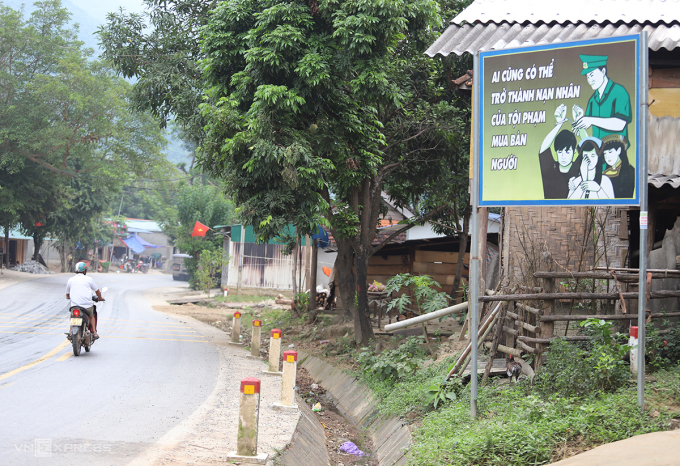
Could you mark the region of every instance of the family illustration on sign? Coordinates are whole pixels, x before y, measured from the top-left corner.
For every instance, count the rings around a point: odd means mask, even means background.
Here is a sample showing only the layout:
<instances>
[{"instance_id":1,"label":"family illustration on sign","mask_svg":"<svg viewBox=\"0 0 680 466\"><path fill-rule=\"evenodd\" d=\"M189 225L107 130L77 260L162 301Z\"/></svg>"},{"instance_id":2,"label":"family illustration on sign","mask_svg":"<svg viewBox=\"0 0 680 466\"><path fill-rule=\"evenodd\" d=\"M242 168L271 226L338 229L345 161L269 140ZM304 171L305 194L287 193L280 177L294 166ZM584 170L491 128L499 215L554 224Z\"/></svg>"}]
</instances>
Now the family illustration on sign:
<instances>
[{"instance_id":1,"label":"family illustration on sign","mask_svg":"<svg viewBox=\"0 0 680 466\"><path fill-rule=\"evenodd\" d=\"M593 91L585 110L577 104L572 107L572 130L561 128L568 122L566 105L561 103L555 111L556 125L544 139L539 152L539 158L545 199L624 199L633 197L635 186L635 169L628 160L627 150L629 146L628 125L633 120L629 94L623 86L610 80L606 73L608 56L578 55L584 65L580 75L585 75ZM591 129L592 135L588 136L587 129Z\"/></svg>"}]
</instances>

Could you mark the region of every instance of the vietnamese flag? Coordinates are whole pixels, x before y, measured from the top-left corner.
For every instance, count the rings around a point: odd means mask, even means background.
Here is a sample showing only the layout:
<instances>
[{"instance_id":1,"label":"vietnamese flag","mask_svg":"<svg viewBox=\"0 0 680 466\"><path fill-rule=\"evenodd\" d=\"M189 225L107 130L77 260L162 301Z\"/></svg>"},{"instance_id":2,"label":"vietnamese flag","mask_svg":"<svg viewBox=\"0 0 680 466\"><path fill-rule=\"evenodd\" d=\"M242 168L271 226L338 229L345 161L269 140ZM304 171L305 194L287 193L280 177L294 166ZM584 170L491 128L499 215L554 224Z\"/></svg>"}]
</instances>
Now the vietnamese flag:
<instances>
[{"instance_id":1,"label":"vietnamese flag","mask_svg":"<svg viewBox=\"0 0 680 466\"><path fill-rule=\"evenodd\" d=\"M205 236L207 232L210 228L197 221L195 225L192 233L192 237L197 236Z\"/></svg>"}]
</instances>

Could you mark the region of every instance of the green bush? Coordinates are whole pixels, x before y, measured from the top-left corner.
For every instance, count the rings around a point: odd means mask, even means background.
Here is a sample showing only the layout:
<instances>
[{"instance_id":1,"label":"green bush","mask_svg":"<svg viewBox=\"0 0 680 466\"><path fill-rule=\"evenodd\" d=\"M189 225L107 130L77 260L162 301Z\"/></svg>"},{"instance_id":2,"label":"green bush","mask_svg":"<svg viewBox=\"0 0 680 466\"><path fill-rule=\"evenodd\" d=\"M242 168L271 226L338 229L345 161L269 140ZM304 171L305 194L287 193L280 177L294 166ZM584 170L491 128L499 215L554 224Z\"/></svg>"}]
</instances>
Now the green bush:
<instances>
[{"instance_id":1,"label":"green bush","mask_svg":"<svg viewBox=\"0 0 680 466\"><path fill-rule=\"evenodd\" d=\"M423 347L423 340L419 337L409 337L406 341L397 348L393 350L389 350L376 355L368 348L362 348L362 351L357 358L357 361L364 372L370 372L377 375L382 380L387 380L396 381L415 372L425 356L425 351Z\"/></svg>"},{"instance_id":2,"label":"green bush","mask_svg":"<svg viewBox=\"0 0 680 466\"><path fill-rule=\"evenodd\" d=\"M599 392L611 392L621 387L630 376L628 366L623 359L629 349L618 334L612 332L613 323L595 319L589 319L582 323L583 332L588 334L593 338L584 345L576 345L560 339L552 342L547 357L547 362L537 376L535 381L537 389L545 395L556 393L564 397L585 396Z\"/></svg>"}]
</instances>

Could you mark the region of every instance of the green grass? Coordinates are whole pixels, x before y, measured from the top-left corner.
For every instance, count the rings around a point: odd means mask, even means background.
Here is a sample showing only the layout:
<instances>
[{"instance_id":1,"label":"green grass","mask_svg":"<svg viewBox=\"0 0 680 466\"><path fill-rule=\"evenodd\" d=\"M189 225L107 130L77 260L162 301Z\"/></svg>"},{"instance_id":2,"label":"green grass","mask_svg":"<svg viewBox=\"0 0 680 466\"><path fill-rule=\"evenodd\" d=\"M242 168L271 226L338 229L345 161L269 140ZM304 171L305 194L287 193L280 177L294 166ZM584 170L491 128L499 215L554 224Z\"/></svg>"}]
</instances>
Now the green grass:
<instances>
[{"instance_id":1,"label":"green grass","mask_svg":"<svg viewBox=\"0 0 680 466\"><path fill-rule=\"evenodd\" d=\"M639 434L668 429L669 417L665 412L654 418L647 412L641 414L636 404L636 393L634 389L623 389L613 394L577 399L554 397L544 398L531 394L531 388L523 383L504 387L480 387L478 399L479 418L474 421L470 419L469 391L465 391L459 400L449 403L442 410L429 412L423 419L421 425L414 433L411 464L424 466L485 464L489 466L522 465L540 465L559 459L568 451L576 452Z\"/></svg>"},{"instance_id":2,"label":"green grass","mask_svg":"<svg viewBox=\"0 0 680 466\"><path fill-rule=\"evenodd\" d=\"M635 385L630 384L613 393L603 393L581 397L563 397L553 394L542 395L526 381L515 384L499 384L495 382L478 389L478 420L470 420L469 385L463 388L457 400L447 402L437 410L425 405L427 391L431 384L441 382L452 361L454 357L418 370L397 380L382 380L377 374L369 372L358 374L362 381L370 387L379 400L379 410L386 415L404 416L412 421L416 420L411 451L411 466L470 465L500 466L513 465L521 466L546 464L594 447L640 434L669 429L671 416L678 417L680 393L680 365L656 373L657 383L647 384L648 409L642 414L637 406Z\"/></svg>"}]
</instances>

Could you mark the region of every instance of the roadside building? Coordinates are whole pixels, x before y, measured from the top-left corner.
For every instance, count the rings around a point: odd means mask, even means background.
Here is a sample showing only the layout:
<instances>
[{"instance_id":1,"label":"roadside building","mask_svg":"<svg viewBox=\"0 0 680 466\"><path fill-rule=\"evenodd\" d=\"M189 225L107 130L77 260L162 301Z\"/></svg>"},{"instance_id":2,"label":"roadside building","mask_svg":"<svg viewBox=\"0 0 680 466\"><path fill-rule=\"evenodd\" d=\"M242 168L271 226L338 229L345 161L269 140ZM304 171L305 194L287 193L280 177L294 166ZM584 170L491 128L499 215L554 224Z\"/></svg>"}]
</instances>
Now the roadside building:
<instances>
[{"instance_id":1,"label":"roadside building","mask_svg":"<svg viewBox=\"0 0 680 466\"><path fill-rule=\"evenodd\" d=\"M649 241L647 251L650 255L649 268L676 268L676 256L680 256L680 223L674 231L680 208L680 3L655 0L624 2L612 0L589 1L575 0L568 4L519 0L476 0L452 20L449 27L426 51L429 56L471 53L527 46L596 39L647 32L649 52L649 116L648 131ZM556 270L584 270L593 266L616 267L637 267L639 255L639 208L586 207L506 207L502 230L502 267L510 280L525 278L533 266L547 267L549 261ZM451 82L461 90L470 90L472 71ZM663 306L677 306L677 298L673 300Z\"/></svg>"}]
</instances>

